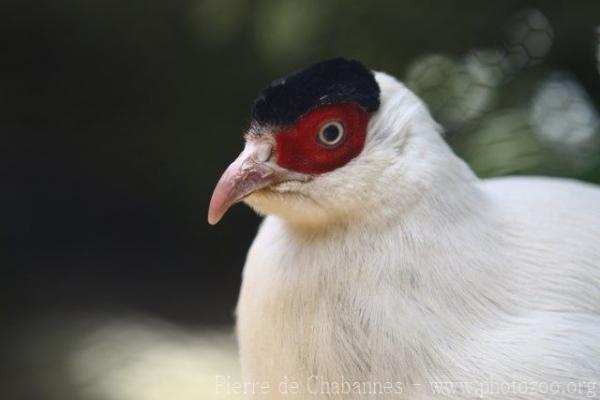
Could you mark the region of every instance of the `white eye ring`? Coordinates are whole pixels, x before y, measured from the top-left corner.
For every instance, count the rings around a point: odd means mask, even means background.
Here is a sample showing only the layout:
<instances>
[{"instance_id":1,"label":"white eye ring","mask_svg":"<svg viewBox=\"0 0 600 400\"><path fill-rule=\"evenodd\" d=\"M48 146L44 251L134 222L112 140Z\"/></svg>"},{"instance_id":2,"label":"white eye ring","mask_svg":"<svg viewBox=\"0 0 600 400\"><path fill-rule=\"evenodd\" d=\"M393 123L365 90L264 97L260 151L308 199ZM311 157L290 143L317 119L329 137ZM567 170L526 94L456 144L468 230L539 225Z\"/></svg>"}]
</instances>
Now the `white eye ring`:
<instances>
[{"instance_id":1,"label":"white eye ring","mask_svg":"<svg viewBox=\"0 0 600 400\"><path fill-rule=\"evenodd\" d=\"M328 147L333 147L339 144L344 139L345 135L345 131L344 127L340 122L336 121L330 121L323 125L319 130L317 137L317 141L322 145Z\"/></svg>"}]
</instances>

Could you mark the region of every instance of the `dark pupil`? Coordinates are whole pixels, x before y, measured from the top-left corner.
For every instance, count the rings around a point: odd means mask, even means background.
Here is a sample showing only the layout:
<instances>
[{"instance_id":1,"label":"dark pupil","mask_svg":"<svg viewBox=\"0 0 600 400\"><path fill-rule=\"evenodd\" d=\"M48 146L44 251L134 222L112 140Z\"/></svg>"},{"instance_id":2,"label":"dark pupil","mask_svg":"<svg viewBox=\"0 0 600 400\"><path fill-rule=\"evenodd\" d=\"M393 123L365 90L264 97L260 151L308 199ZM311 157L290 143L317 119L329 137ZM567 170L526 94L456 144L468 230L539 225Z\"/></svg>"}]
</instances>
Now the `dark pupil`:
<instances>
[{"instance_id":1,"label":"dark pupil","mask_svg":"<svg viewBox=\"0 0 600 400\"><path fill-rule=\"evenodd\" d=\"M324 129L323 134L325 141L329 142L333 142L338 138L340 131L339 133L339 128L335 125L329 125Z\"/></svg>"}]
</instances>

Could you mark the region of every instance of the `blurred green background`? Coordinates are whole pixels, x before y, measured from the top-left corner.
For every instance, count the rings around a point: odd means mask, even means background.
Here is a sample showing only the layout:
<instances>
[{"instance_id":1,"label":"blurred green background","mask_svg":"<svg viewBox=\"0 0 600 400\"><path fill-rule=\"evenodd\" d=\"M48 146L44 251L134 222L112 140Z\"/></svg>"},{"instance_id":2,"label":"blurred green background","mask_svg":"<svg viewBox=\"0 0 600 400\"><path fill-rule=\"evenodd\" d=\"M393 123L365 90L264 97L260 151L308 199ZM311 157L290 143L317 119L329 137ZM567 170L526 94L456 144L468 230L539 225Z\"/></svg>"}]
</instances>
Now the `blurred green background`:
<instances>
[{"instance_id":1,"label":"blurred green background","mask_svg":"<svg viewBox=\"0 0 600 400\"><path fill-rule=\"evenodd\" d=\"M435 117L445 126L449 143L481 176L528 174L563 175L600 183L600 1L492 1L207 0L1 0L0 5L0 123L6 167L1 181L4 229L0 290L2 315L0 389L2 399L78 399L119 400L240 398L234 393L216 393L215 375L240 379L231 327L245 253L260 221L248 208L236 206L216 228L204 222L210 194L221 172L242 148L242 135L249 122L249 112L255 93L272 79L316 61L338 55L352 58L402 79L428 103Z\"/></svg>"}]
</instances>

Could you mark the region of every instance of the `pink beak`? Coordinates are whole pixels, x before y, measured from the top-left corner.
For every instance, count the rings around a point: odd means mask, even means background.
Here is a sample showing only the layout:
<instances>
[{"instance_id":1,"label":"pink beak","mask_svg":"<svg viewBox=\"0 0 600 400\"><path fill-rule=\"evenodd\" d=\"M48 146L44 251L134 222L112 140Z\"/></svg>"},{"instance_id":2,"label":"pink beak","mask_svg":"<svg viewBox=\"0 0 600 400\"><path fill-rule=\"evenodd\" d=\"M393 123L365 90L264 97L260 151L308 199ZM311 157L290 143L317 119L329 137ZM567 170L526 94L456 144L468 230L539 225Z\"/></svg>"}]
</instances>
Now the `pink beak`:
<instances>
[{"instance_id":1,"label":"pink beak","mask_svg":"<svg viewBox=\"0 0 600 400\"><path fill-rule=\"evenodd\" d=\"M232 205L242 200L247 196L256 191L278 182L278 175L272 165L267 162L271 155L272 145L268 143L259 143L247 142L245 148L235 161L227 168L218 182L214 190L210 203L208 215L208 220L209 224L214 225L220 221L223 216Z\"/></svg>"}]
</instances>

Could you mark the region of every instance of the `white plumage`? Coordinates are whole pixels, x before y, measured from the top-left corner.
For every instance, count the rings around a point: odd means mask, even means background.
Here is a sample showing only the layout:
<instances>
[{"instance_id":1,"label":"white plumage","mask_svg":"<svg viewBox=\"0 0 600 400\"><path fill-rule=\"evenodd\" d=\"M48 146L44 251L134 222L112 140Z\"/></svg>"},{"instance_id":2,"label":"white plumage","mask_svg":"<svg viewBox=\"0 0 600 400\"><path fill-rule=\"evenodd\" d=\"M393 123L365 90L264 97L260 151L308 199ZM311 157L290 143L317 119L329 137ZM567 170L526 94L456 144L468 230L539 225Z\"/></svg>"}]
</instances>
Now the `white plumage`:
<instances>
[{"instance_id":1,"label":"white plumage","mask_svg":"<svg viewBox=\"0 0 600 400\"><path fill-rule=\"evenodd\" d=\"M384 73L375 73L381 92L381 105L369 124L363 153L344 166L308 182L285 182L250 195L245 201L266 217L248 254L237 311L237 329L243 374L247 382L269 382L270 390L251 390L247 397L275 399L292 396L298 383L298 398L370 398L421 399L444 398L562 399L600 397L600 328L600 190L595 186L562 179L519 177L480 180L448 147L423 103L403 85Z\"/></svg>"}]
</instances>

